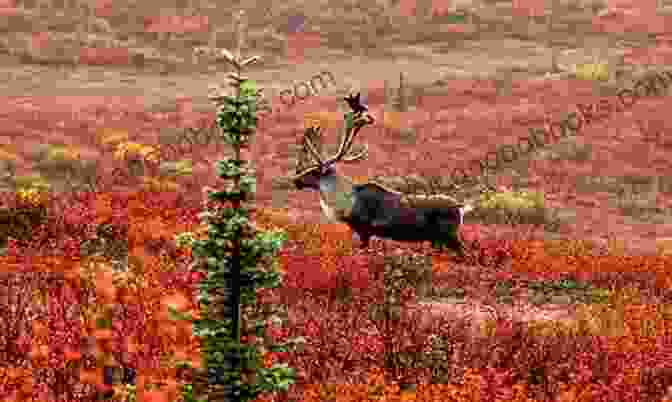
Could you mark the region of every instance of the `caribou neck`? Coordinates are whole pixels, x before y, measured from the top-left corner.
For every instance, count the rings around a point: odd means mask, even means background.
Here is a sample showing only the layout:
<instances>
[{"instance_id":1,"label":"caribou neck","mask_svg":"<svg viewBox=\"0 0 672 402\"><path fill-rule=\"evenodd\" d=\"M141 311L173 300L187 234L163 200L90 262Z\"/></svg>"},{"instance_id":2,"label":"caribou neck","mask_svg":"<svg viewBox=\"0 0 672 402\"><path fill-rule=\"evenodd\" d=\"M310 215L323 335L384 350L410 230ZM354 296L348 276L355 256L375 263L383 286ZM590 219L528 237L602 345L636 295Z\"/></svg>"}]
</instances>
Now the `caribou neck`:
<instances>
[{"instance_id":1,"label":"caribou neck","mask_svg":"<svg viewBox=\"0 0 672 402\"><path fill-rule=\"evenodd\" d=\"M320 178L319 183L320 200L321 206L325 215L332 220L339 221L343 221L348 219L354 203L353 192L354 184L350 179L344 176L334 174L326 176Z\"/></svg>"}]
</instances>

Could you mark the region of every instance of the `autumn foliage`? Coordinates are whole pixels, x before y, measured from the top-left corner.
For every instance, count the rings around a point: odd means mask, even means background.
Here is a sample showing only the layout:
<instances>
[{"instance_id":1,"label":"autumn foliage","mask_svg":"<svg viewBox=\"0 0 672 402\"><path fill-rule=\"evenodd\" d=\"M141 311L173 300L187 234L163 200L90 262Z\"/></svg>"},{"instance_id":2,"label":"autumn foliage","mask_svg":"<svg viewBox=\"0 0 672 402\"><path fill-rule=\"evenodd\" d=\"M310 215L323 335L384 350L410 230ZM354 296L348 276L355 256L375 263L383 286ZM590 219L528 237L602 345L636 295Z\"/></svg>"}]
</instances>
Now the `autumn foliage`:
<instances>
[{"instance_id":1,"label":"autumn foliage","mask_svg":"<svg viewBox=\"0 0 672 402\"><path fill-rule=\"evenodd\" d=\"M346 225L313 223L303 215L298 220L283 209L258 208L251 220L261 228L286 230L289 240L280 255L280 269L286 273L281 288L260 292L260 304L273 303L286 305L290 324L281 328L267 328L265 336L283 338L304 336L306 343L300 352L266 354L264 364L279 360L297 369L301 380L289 390L294 400L398 400L661 401L672 384L672 371L669 366L670 334L670 256L629 256L615 247L609 250L580 241L547 241L483 235L495 225L464 225L462 231L468 246L469 260L463 265L447 254L433 254L428 247L376 240L372 253L359 252ZM3 304L0 322L2 360L8 363L1 372L0 393L21 401L31 397L41 400L91 400L108 386L100 380L103 366L123 364L138 369L138 396L150 400L168 399L188 375L163 365L166 360L190 360L199 348L187 328L166 320L166 306L172 304L196 311L193 291L200 278L187 268L193 259L188 251L173 246L172 235L188 230L203 235L205 230L196 217L202 208L179 195L188 191L57 192L2 194L4 233L9 235L5 254L0 259ZM434 288L450 294L442 299L454 299L458 289L486 302L487 291L506 284L520 296L535 282L544 285L591 284L605 301L576 303L572 324L541 320L525 326L494 314L478 337L469 331L473 318L431 320L431 326L419 328L422 313L407 308L418 300L413 288L403 288L392 298L383 254L429 255ZM104 236L108 239L105 247L122 243L127 270L112 269L113 258L106 252L83 256L79 252L83 244ZM132 139L126 130L109 130L99 139L103 146L118 148ZM288 204L294 210L308 201L299 195ZM401 390L402 382L418 384L414 390ZM503 305L493 300L493 310Z\"/></svg>"},{"instance_id":2,"label":"autumn foliage","mask_svg":"<svg viewBox=\"0 0 672 402\"><path fill-rule=\"evenodd\" d=\"M254 222L262 228L286 228L291 240L281 255L281 269L287 273L282 287L259 295L264 300L289 306L289 326L267 329L267 335L276 338L303 336L308 341L301 352L266 354L265 365L280 360L298 368L301 378L289 393L303 401L320 401L335 397L344 401L418 401L451 400L547 401L661 400L672 383L672 371L667 367L671 308L645 298L669 294L669 256L627 257L574 242L548 244L537 240L504 241L483 238L468 243L478 271L495 273L497 278L554 281L570 276L609 289L608 303L579 305L573 326L552 322L521 325L502 319L491 320L479 339L466 332L467 320L437 320L428 328L418 328L414 314L404 313L387 326L373 317L371 307L386 303L382 260L376 254L366 255L352 249L351 233L341 225L309 225L296 223L280 210L256 210ZM199 346L185 322L168 320L167 305L197 313L192 293L199 277L189 272L190 254L170 244L173 233L202 230L196 217L198 206L188 207L173 193L78 194L66 203L52 196L30 205L45 207L51 243L36 235L34 242L11 240L0 265L16 279L7 303L17 307L16 313L3 312L6 360L12 364L3 371L2 392L20 398L58 393L82 401L110 387L102 382L102 366L122 363L138 369L138 396L146 399L176 396L186 374L162 365L161 361L192 360L197 364ZM97 226L112 222L112 235L125 237L128 245L128 270L117 273L104 256L78 257L75 246L94 234ZM451 257L433 254L435 276L458 272ZM402 381L417 384L413 390L399 389ZM413 303L413 292L401 297L401 303ZM349 289L348 302L343 302L342 289ZM60 384L47 378L62 378ZM28 322L31 313L38 318Z\"/></svg>"}]
</instances>

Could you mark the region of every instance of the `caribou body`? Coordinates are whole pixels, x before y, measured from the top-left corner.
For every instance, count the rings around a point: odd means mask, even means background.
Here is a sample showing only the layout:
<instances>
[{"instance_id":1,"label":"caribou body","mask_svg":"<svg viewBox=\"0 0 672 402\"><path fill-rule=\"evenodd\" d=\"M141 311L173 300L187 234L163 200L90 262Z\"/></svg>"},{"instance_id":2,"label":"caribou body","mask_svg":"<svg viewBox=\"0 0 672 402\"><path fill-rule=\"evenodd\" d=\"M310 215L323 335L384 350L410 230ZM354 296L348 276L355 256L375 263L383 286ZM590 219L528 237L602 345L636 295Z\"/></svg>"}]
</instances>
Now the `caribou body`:
<instances>
[{"instance_id":1,"label":"caribou body","mask_svg":"<svg viewBox=\"0 0 672 402\"><path fill-rule=\"evenodd\" d=\"M462 255L463 251L457 229L463 222L464 215L473 209L470 205L460 203L446 195L436 195L432 196L401 193L382 184L371 181L361 184L356 184L348 177L338 174L334 166L335 162L349 162L364 159L368 153L366 145L361 152L349 152L354 138L364 126L373 124L374 120L366 111L366 107L360 104L358 96L345 98L353 110L352 126L346 127L346 132L335 155L326 159L321 156L312 140L319 136L320 127L307 128L303 138L303 152L313 159L313 163L299 169L292 177L295 187L299 190L309 189L319 192L321 206L324 214L332 221L345 223L361 238L361 248L368 248L371 236L401 241L419 242L424 241L440 242Z\"/></svg>"}]
</instances>

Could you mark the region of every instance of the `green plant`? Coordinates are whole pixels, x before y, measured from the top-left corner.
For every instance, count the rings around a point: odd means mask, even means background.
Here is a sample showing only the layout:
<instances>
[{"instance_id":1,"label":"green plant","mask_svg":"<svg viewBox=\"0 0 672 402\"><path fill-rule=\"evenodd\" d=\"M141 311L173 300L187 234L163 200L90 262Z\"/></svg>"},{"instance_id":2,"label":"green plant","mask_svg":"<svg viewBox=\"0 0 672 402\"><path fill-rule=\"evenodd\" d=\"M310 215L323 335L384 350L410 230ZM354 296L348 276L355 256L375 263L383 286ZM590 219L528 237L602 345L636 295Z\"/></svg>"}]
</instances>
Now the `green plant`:
<instances>
[{"instance_id":1,"label":"green plant","mask_svg":"<svg viewBox=\"0 0 672 402\"><path fill-rule=\"evenodd\" d=\"M449 24L454 24L465 23L467 19L467 14L464 12L460 13L453 13L446 15L446 19L445 22Z\"/></svg>"},{"instance_id":2,"label":"green plant","mask_svg":"<svg viewBox=\"0 0 672 402\"><path fill-rule=\"evenodd\" d=\"M247 161L241 159L241 148L247 148L257 123L257 91L254 84L241 75L241 68L258 60L258 55L242 60L240 53L240 28L237 56L224 49L222 53L236 71L229 74L236 95L221 94L214 98L218 105L217 121L222 130L223 139L234 148L235 157L217 161L216 168L219 177L233 181L233 185L224 190L208 192L209 200L222 206L209 206L199 217L208 224L208 238L196 241L189 233L176 236L177 245L190 245L196 259L193 268L205 273L205 277L198 286L201 318L197 319L170 309L176 318L193 321L193 333L202 339L203 369L194 376L193 386L183 387L183 398L188 402L199 400L220 401L250 401L263 392L286 391L293 382L294 370L283 364L275 364L270 368L260 367L262 347L256 344L241 344L241 335L248 339L254 336L259 340L264 334L266 320L258 319L249 312L256 302L257 289L278 287L281 279L274 256L286 239L285 233L260 231L247 219L251 208L244 207L243 202L251 201L255 186L255 179ZM286 352L286 346L275 344L265 350ZM230 202L231 207L224 207L224 202Z\"/></svg>"}]
</instances>

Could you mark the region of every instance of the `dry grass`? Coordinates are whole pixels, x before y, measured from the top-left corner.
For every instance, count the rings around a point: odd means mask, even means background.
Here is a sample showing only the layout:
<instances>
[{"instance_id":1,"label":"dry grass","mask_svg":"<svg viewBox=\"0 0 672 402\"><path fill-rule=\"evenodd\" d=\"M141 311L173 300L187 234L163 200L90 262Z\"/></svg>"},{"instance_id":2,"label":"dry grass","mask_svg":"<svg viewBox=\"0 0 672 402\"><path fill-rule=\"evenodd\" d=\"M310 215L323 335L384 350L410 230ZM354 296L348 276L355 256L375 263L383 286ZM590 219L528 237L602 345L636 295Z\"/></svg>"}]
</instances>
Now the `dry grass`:
<instances>
[{"instance_id":1,"label":"dry grass","mask_svg":"<svg viewBox=\"0 0 672 402\"><path fill-rule=\"evenodd\" d=\"M487 8L470 2L454 6L440 2L417 2L418 14L408 17L404 4L384 1L355 4L349 1L307 3L303 0L288 3L252 4L242 6L250 22L247 31L246 46L265 56L259 67L279 60L285 51L285 44L289 30L287 20L300 10L305 19L305 32L318 32L323 41L322 45L334 49L348 49L354 52L365 50L371 54L383 52L387 44L404 44L434 42L447 43L470 38L500 37L502 30L501 17L515 12L509 6L498 8L497 15L487 16ZM55 36L52 48L61 42L64 49L76 49L77 45L87 47L102 46L110 48L127 48L131 54L143 53L143 49L152 49L161 64L187 64L173 69L203 70L206 66L215 64L215 60L209 57L202 57L194 64L193 49L198 48L232 48L235 40L229 23L233 13L240 5L229 2L217 3L217 13L212 13L213 3L196 2L185 9L174 8L174 15L188 15L181 21L156 18L156 7L150 3L115 2L114 7L92 13L90 9L77 5L74 13L59 13L63 8L58 4L50 4L38 12L33 3L25 4L15 17L9 18L4 28L6 32L32 32L49 31L62 34ZM477 15L467 17L468 25L478 28L468 33L448 30L451 15L459 10L466 10ZM13 44L8 47L18 54L26 52L25 48ZM75 44L63 42L73 33ZM510 26L524 26L527 21L521 20ZM165 8L161 15L171 15L171 8ZM199 20L193 16L207 16L209 21ZM349 36L342 35L344 26L348 28ZM559 9L558 13L563 14L567 10Z\"/></svg>"}]
</instances>

